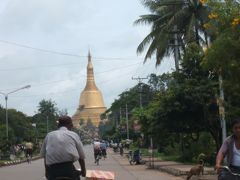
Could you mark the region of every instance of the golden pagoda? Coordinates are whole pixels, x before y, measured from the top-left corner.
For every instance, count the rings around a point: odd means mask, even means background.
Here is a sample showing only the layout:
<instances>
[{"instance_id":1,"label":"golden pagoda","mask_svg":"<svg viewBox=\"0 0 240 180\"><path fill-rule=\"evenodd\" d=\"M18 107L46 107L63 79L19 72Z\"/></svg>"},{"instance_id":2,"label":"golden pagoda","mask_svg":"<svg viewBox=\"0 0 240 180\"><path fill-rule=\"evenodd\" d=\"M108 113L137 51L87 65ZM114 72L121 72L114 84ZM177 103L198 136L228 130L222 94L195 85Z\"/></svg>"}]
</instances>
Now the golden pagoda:
<instances>
[{"instance_id":1,"label":"golden pagoda","mask_svg":"<svg viewBox=\"0 0 240 180\"><path fill-rule=\"evenodd\" d=\"M79 106L72 118L73 120L73 124L76 128L80 127L80 122L83 121L83 123L87 123L88 120L92 120L90 121L94 124L97 128L100 122L100 115L106 111L106 107L105 107L103 99L102 94L95 84L93 66L92 64L90 51L89 50L88 56L87 75L87 80L86 85L80 96L80 101Z\"/></svg>"}]
</instances>

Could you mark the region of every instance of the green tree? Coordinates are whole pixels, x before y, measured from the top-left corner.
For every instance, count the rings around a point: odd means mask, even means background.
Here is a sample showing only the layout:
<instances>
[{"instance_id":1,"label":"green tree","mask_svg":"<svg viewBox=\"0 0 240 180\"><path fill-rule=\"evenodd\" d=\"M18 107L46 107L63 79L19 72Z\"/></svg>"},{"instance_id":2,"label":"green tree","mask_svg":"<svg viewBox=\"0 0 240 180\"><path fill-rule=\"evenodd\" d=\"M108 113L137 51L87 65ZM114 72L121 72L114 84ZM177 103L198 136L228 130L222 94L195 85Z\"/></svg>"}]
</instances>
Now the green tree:
<instances>
[{"instance_id":1,"label":"green tree","mask_svg":"<svg viewBox=\"0 0 240 180\"><path fill-rule=\"evenodd\" d=\"M223 80L223 86L225 97L225 102L227 124L230 120L240 116L240 103L239 105L240 97L239 93L240 89L240 84L239 86L240 78L239 76L240 72L240 34L240 5L239 1L234 0L218 1L214 0L210 0L208 4L211 6L212 12L209 16L210 20L206 27L207 27L208 32L214 38L210 47L206 50L203 65L205 68L212 72L221 73Z\"/></svg>"},{"instance_id":2,"label":"green tree","mask_svg":"<svg viewBox=\"0 0 240 180\"><path fill-rule=\"evenodd\" d=\"M187 46L182 62L180 71L169 74L165 74L160 76L154 76L154 87L158 87L155 97L145 109L136 111L135 113L139 118L142 125L142 131L149 140L150 135L158 146L159 149L169 151L169 147L173 148L177 145L181 144L182 153L185 156L187 152L186 149L191 149L192 142L198 142L201 135L204 132L210 133L215 142L216 150L219 146L221 141L220 126L217 115L218 113L215 101L216 100L215 96L218 86L216 76L215 74L211 74L200 66L204 55L201 47L195 43Z\"/></svg>"},{"instance_id":3,"label":"green tree","mask_svg":"<svg viewBox=\"0 0 240 180\"><path fill-rule=\"evenodd\" d=\"M56 122L59 116L58 111L58 109L55 102L51 100L44 100L44 99L40 101L38 107L38 111L33 117L33 122L36 123L37 128L39 137L42 138L44 138L48 130L48 132L49 132L56 129L57 127L57 122Z\"/></svg>"},{"instance_id":4,"label":"green tree","mask_svg":"<svg viewBox=\"0 0 240 180\"><path fill-rule=\"evenodd\" d=\"M34 128L32 126L32 118L27 116L23 113L14 109L8 109L8 140L7 142L6 131L6 123L5 118L6 118L5 114L6 110L0 106L0 150L4 152L5 153L9 151L11 145L18 143L22 143L23 141L32 140L35 136L34 132Z\"/></svg>"},{"instance_id":5,"label":"green tree","mask_svg":"<svg viewBox=\"0 0 240 180\"><path fill-rule=\"evenodd\" d=\"M207 41L207 35L203 26L206 21L208 21L207 17L209 13L208 6L204 5L201 1L197 0L190 1L180 0L144 0L143 5L149 9L152 14L142 15L139 19L135 21L136 25L142 23L151 25L151 31L139 45L137 49L137 53L142 53L147 46L148 48L147 52L145 56L145 60L150 59L152 55L156 53L156 65L159 65L162 61L163 57L168 56L175 51L180 55L179 48L184 49L185 45L195 41L199 44L204 41L201 37L200 33L203 33L205 37L205 41ZM175 65L177 71L178 69L178 63L175 55ZM177 39L177 45L176 43L173 45ZM176 45L179 47L176 49Z\"/></svg>"}]
</instances>

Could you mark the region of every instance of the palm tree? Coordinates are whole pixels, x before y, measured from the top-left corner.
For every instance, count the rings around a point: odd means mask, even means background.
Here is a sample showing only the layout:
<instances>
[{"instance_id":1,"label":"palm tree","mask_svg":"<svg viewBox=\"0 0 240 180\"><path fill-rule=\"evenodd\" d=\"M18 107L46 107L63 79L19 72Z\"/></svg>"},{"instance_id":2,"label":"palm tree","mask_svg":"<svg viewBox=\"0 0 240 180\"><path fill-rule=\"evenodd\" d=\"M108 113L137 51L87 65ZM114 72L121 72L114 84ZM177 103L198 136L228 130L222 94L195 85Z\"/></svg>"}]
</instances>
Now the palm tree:
<instances>
[{"instance_id":1,"label":"palm tree","mask_svg":"<svg viewBox=\"0 0 240 180\"><path fill-rule=\"evenodd\" d=\"M138 46L137 51L138 53L142 53L148 44L150 46L149 47L146 53L144 62L145 62L152 57L152 55L156 53L156 66L160 64L162 60L163 57L168 56L174 52L174 48L173 46L169 46L169 43L174 41L174 34L172 33L168 33L171 31L172 27L169 21L174 14L174 10L175 6L166 6L162 5L160 1L148 0L144 1L143 0L143 5L147 7L151 12L152 14L145 15L141 15L139 19L135 21L135 24L148 24L152 26L151 31ZM177 64L175 64L177 70Z\"/></svg>"},{"instance_id":2,"label":"palm tree","mask_svg":"<svg viewBox=\"0 0 240 180\"><path fill-rule=\"evenodd\" d=\"M177 58L184 49L185 46L191 42L196 41L200 45L203 41L201 34L201 32L204 32L203 25L207 19L208 11L208 7L204 5L198 0L143 0L142 2L144 6L148 8L152 14L142 15L139 19L135 21L135 24L146 24L151 25L151 31L143 40L139 45L137 49L137 53L142 53L146 49L147 45L149 45L148 49L146 53L144 63L153 56L152 55L156 53L156 66L160 65L163 57L171 55L173 52L175 55L175 65L177 72L179 68L179 63Z\"/></svg>"}]
</instances>

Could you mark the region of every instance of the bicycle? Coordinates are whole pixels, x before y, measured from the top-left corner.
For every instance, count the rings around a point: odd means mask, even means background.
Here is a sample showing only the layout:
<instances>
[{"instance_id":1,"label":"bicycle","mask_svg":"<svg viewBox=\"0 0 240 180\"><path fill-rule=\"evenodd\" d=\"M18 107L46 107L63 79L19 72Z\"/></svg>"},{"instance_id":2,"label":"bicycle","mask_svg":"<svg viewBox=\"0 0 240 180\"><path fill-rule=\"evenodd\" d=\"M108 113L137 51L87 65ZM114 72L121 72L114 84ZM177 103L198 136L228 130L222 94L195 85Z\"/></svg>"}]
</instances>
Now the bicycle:
<instances>
[{"instance_id":1,"label":"bicycle","mask_svg":"<svg viewBox=\"0 0 240 180\"><path fill-rule=\"evenodd\" d=\"M218 175L218 180L229 180L227 179L236 180L240 180L240 173L236 172L232 172L234 171L234 168L231 169L230 167L226 166L221 166L220 168L219 177Z\"/></svg>"},{"instance_id":2,"label":"bicycle","mask_svg":"<svg viewBox=\"0 0 240 180\"><path fill-rule=\"evenodd\" d=\"M103 159L105 160L107 157L106 149L103 149L101 150Z\"/></svg>"},{"instance_id":3,"label":"bicycle","mask_svg":"<svg viewBox=\"0 0 240 180\"><path fill-rule=\"evenodd\" d=\"M96 157L95 163L98 165L99 165L99 161L102 157L101 154L98 154Z\"/></svg>"},{"instance_id":4,"label":"bicycle","mask_svg":"<svg viewBox=\"0 0 240 180\"><path fill-rule=\"evenodd\" d=\"M29 164L31 163L32 158L30 154L27 154L26 157L28 165Z\"/></svg>"},{"instance_id":5,"label":"bicycle","mask_svg":"<svg viewBox=\"0 0 240 180\"><path fill-rule=\"evenodd\" d=\"M30 164L32 159L32 149L26 149L25 154L28 164Z\"/></svg>"}]
</instances>

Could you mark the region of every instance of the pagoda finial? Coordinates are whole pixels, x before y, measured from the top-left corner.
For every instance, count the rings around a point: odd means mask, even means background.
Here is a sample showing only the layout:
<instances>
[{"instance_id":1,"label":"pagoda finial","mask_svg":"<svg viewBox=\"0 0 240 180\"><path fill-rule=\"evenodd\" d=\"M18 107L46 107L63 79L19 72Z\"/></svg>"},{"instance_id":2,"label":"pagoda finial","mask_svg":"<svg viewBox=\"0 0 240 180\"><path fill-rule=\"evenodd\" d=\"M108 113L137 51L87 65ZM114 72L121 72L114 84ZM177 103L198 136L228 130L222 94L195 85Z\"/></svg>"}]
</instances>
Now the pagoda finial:
<instances>
[{"instance_id":1,"label":"pagoda finial","mask_svg":"<svg viewBox=\"0 0 240 180\"><path fill-rule=\"evenodd\" d=\"M91 57L90 48L88 51L88 62L91 62Z\"/></svg>"}]
</instances>

